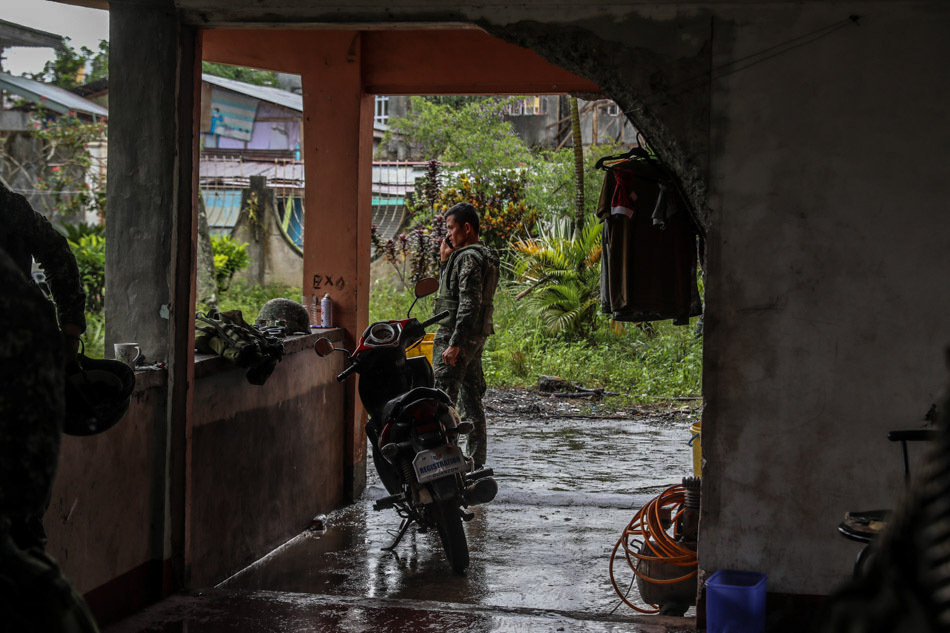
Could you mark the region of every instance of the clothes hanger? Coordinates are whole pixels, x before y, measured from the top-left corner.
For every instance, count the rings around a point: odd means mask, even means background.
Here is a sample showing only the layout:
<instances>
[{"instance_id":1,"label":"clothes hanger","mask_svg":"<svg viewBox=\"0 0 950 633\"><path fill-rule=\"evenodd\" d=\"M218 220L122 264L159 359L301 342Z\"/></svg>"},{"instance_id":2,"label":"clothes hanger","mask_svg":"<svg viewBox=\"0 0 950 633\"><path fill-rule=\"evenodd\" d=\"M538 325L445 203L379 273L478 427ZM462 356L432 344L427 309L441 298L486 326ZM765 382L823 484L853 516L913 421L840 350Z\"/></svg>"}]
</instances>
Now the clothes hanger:
<instances>
[{"instance_id":1,"label":"clothes hanger","mask_svg":"<svg viewBox=\"0 0 950 633\"><path fill-rule=\"evenodd\" d=\"M595 169L607 170L611 167L604 164L608 162L625 161L634 158L640 158L650 162L651 164L655 163L655 159L651 153L645 149L644 144L641 140L641 134L637 131L637 146L622 154L618 155L603 157L595 163Z\"/></svg>"}]
</instances>

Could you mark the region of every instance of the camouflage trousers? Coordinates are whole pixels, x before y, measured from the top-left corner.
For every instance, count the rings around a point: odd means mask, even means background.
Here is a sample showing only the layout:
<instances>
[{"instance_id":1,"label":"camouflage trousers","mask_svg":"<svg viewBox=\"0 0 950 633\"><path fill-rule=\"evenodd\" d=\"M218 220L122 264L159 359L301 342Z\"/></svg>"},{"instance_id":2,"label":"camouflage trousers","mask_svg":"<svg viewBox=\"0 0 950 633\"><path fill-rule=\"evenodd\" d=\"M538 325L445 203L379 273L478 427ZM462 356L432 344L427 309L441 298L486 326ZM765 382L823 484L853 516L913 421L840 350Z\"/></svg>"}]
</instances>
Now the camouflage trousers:
<instances>
[{"instance_id":1,"label":"camouflage trousers","mask_svg":"<svg viewBox=\"0 0 950 633\"><path fill-rule=\"evenodd\" d=\"M468 438L469 454L477 465L485 465L487 455L487 434L485 414L482 400L486 391L486 384L482 368L482 355L486 339L482 337L472 338L460 347L461 351L455 366L446 365L440 357L448 345L449 336L440 336L441 330L435 337L433 348L433 365L436 387L445 391L459 408L460 417L472 423L475 428Z\"/></svg>"}]
</instances>

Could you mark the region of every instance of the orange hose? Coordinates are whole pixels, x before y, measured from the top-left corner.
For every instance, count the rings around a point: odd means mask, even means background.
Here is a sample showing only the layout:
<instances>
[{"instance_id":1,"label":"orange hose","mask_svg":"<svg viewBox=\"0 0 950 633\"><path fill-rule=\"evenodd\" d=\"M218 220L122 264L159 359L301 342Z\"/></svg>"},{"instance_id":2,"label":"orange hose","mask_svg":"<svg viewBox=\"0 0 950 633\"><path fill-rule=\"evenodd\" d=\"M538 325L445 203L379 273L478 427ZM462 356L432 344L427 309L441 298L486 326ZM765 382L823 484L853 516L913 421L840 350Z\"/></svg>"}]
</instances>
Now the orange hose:
<instances>
[{"instance_id":1,"label":"orange hose","mask_svg":"<svg viewBox=\"0 0 950 633\"><path fill-rule=\"evenodd\" d=\"M614 563L618 550L622 546L628 564L635 575L647 582L660 585L673 584L691 579L697 575L697 558L695 552L684 547L675 541L675 528L677 519L685 509L685 489L681 484L667 489L640 509L626 527L611 552L609 567L610 579L615 590L622 601L637 612L648 614L660 613L658 605L651 605L651 609L639 607L628 600L616 581L614 573ZM671 579L654 579L637 570L637 564L641 561L662 561L680 567L693 569L681 577ZM661 510L669 510L668 515L672 517L674 536L670 535L662 526Z\"/></svg>"}]
</instances>

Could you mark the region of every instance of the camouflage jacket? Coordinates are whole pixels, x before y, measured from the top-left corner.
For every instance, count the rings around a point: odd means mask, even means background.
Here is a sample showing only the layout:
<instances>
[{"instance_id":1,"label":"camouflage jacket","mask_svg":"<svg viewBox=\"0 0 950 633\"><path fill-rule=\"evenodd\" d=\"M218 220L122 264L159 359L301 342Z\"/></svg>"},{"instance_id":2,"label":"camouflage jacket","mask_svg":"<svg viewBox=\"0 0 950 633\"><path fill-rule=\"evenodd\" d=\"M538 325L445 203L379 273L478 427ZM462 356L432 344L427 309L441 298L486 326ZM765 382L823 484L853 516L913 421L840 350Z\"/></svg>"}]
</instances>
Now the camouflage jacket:
<instances>
[{"instance_id":1,"label":"camouflage jacket","mask_svg":"<svg viewBox=\"0 0 950 633\"><path fill-rule=\"evenodd\" d=\"M62 338L56 326L53 308L34 284L28 282L8 255L0 248L0 373L3 383L0 393L0 518L42 516L50 492L57 463L63 417L64 395L64 377L62 363Z\"/></svg>"},{"instance_id":2,"label":"camouflage jacket","mask_svg":"<svg viewBox=\"0 0 950 633\"><path fill-rule=\"evenodd\" d=\"M497 286L499 270L499 258L496 252L478 242L474 245L458 249L451 254L442 275L439 296L436 302L435 313L449 308L454 314L443 322L435 338L447 341L448 346L461 346L475 338L485 337L493 332L491 317L494 293Z\"/></svg>"},{"instance_id":3,"label":"camouflage jacket","mask_svg":"<svg viewBox=\"0 0 950 633\"><path fill-rule=\"evenodd\" d=\"M0 182L0 248L6 252L20 271L27 279L31 279L32 258L40 263L45 273L57 307L60 324L71 323L79 326L81 331L85 331L85 294L82 287L76 260L70 249L67 241L44 216L34 210L24 196L13 193Z\"/></svg>"}]
</instances>

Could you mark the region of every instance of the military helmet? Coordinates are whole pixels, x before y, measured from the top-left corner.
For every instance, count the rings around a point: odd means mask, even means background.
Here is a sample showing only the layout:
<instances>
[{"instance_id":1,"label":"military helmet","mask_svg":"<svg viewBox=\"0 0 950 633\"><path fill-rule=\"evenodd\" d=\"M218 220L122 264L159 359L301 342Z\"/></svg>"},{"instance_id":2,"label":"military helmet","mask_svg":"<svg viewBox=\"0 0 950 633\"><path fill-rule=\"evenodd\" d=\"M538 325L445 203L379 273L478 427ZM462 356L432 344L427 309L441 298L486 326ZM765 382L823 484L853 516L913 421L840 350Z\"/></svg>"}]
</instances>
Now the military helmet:
<instances>
[{"instance_id":1,"label":"military helmet","mask_svg":"<svg viewBox=\"0 0 950 633\"><path fill-rule=\"evenodd\" d=\"M285 298L276 298L267 302L260 311L257 317L257 324L265 323L269 327L284 324L287 334L302 333L310 333L310 319L306 308L301 304Z\"/></svg>"},{"instance_id":2,"label":"military helmet","mask_svg":"<svg viewBox=\"0 0 950 633\"><path fill-rule=\"evenodd\" d=\"M92 359L80 355L78 368L66 376L64 434L82 436L97 434L109 429L120 421L128 409L135 384L135 373L129 366L119 361Z\"/></svg>"}]
</instances>

